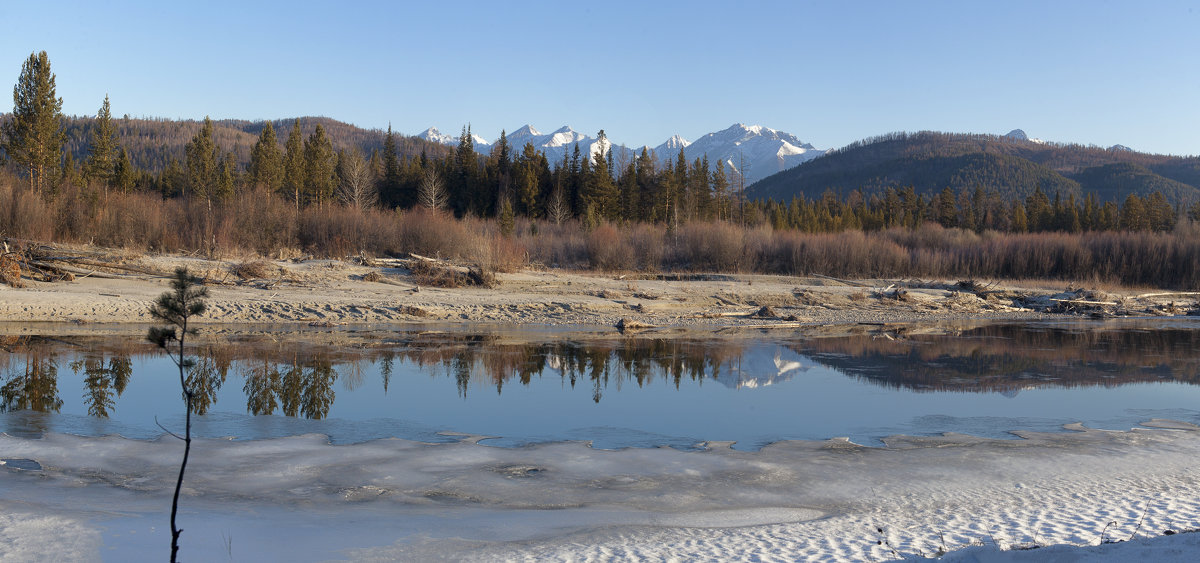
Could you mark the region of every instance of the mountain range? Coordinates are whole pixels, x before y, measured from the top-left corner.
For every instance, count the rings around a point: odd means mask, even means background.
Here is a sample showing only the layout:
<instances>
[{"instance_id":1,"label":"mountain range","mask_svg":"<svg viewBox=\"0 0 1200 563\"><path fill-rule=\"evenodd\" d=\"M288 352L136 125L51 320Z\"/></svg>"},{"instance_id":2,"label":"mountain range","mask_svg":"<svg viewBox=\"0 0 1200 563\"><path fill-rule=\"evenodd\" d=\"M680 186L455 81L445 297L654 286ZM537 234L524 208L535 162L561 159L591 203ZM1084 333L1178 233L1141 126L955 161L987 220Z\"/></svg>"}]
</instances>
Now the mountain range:
<instances>
[{"instance_id":1,"label":"mountain range","mask_svg":"<svg viewBox=\"0 0 1200 563\"><path fill-rule=\"evenodd\" d=\"M692 143L677 134L654 148L647 145L631 149L623 145L612 147L610 139L606 146L618 163L627 162L638 157L643 149L650 150L660 162L672 162L682 150L689 163L695 159L707 157L711 166L723 161L731 171L744 171L746 185L821 156L825 151L803 142L793 135L758 125L735 124L723 130L706 134ZM567 125L545 135L530 125L525 125L504 136L514 152L519 152L527 142L545 154L552 165L571 157L575 144L579 145L582 154L594 155L601 149L599 139L577 132ZM460 142L458 136L447 135L432 127L417 135L422 140L455 146ZM499 139L489 143L476 135L472 135L472 143L477 152L487 154Z\"/></svg>"},{"instance_id":2,"label":"mountain range","mask_svg":"<svg viewBox=\"0 0 1200 563\"><path fill-rule=\"evenodd\" d=\"M1132 193L1144 198L1158 190L1173 204L1186 205L1200 201L1200 158L1140 153L1121 145L1103 147L1056 143L1030 138L1019 129L1005 135L963 134L932 132L896 133L859 141L759 181L747 190L749 198L786 201L798 195L815 200L828 190L845 195L856 188L868 196L888 188L912 187L917 193L930 196L948 187L955 191L981 189L1007 198L1025 198L1039 188L1047 195L1082 198L1089 194L1101 201L1121 202Z\"/></svg>"}]
</instances>

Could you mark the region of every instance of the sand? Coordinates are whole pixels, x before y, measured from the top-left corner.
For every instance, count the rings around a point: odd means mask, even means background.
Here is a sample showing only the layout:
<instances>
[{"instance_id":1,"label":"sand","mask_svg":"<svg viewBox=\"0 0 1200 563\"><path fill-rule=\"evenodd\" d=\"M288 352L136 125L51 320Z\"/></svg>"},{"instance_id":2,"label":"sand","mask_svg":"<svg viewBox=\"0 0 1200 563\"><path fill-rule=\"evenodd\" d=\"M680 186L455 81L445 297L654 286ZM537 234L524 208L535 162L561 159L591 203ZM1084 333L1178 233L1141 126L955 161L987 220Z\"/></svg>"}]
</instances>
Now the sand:
<instances>
[{"instance_id":1,"label":"sand","mask_svg":"<svg viewBox=\"0 0 1200 563\"><path fill-rule=\"evenodd\" d=\"M232 272L240 262L165 255L122 259L123 266L141 269L148 273L121 272L116 277L78 276L72 281L51 282L27 280L25 289L0 285L0 322L145 323L152 321L146 309L155 298L168 289L169 273L181 265L209 281L208 309L199 322L237 324L258 323L323 325L397 323L495 323L529 325L614 325L624 318L628 324L656 327L755 327L906 322L953 319L1033 319L1056 315L1088 314L1084 309L1047 314L1056 297L1076 298L1063 283L1057 287L1003 287L993 284L979 290L964 290L953 280L836 280L824 277L800 277L739 274L674 276L534 270L497 274L497 287L438 288L418 285L407 270L336 260L275 261L266 263L267 276L242 280ZM1174 313L1186 312L1193 302L1171 308ZM769 306L766 316L753 314Z\"/></svg>"}]
</instances>

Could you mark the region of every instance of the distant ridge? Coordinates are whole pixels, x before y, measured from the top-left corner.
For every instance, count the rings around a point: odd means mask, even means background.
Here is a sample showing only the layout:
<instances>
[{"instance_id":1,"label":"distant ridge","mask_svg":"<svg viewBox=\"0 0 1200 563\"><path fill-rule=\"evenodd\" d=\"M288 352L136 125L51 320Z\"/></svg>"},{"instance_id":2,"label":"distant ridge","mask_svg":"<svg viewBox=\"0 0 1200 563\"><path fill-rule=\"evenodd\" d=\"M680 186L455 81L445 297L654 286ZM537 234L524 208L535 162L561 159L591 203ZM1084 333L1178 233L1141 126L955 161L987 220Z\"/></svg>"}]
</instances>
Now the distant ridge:
<instances>
[{"instance_id":1,"label":"distant ridge","mask_svg":"<svg viewBox=\"0 0 1200 563\"><path fill-rule=\"evenodd\" d=\"M1131 194L1147 196L1158 190L1173 204L1189 204L1200 201L1200 158L1147 154L1120 147L1107 148L1053 143L1030 138L1019 129L1005 135L959 134L933 132L897 133L860 141L764 179L747 190L751 198L786 201L796 196L818 199L827 190L844 195L857 188L869 196L888 188L910 187L927 197L948 187L957 192L978 187L1006 198L1025 198L1039 188L1049 196L1082 198L1090 194L1102 201L1120 201Z\"/></svg>"}]
</instances>

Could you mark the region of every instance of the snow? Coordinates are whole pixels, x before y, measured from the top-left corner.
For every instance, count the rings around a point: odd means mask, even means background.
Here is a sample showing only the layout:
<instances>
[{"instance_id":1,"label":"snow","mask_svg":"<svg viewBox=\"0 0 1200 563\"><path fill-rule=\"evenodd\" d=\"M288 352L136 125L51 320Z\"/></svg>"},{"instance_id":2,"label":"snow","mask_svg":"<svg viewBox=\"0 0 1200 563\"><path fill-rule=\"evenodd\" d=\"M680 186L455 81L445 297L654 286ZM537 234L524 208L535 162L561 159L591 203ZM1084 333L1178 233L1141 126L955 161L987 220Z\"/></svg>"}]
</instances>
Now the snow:
<instances>
[{"instance_id":1,"label":"snow","mask_svg":"<svg viewBox=\"0 0 1200 563\"><path fill-rule=\"evenodd\" d=\"M693 143L677 134L652 149L659 161L672 161L682 148L688 162L707 156L711 165L723 161L733 170L738 170L739 163L745 162L747 185L767 176L798 165L823 155L826 151L818 149L790 134L759 125L746 125L738 123L722 131L707 134ZM597 139L564 126L547 135L527 124L506 135L507 141L518 152L528 143L544 153L553 166L561 163L565 157L570 158L577 143L582 153L593 157L602 149ZM443 134L433 127L418 135L424 139L453 146L457 145L459 137ZM617 159L636 159L641 151L613 145L611 141L603 148ZM486 143L481 137L475 136L476 150L484 152L495 143Z\"/></svg>"},{"instance_id":2,"label":"snow","mask_svg":"<svg viewBox=\"0 0 1200 563\"><path fill-rule=\"evenodd\" d=\"M427 141L456 147L459 143L459 136L441 133L436 127L431 127L416 136ZM477 151L486 152L491 145L486 139L476 134L471 135L472 142Z\"/></svg>"},{"instance_id":3,"label":"snow","mask_svg":"<svg viewBox=\"0 0 1200 563\"><path fill-rule=\"evenodd\" d=\"M1015 129L1002 136L1002 138L1014 141L1031 142L1037 144L1045 144L1046 141L1036 138L1031 138L1021 129Z\"/></svg>"},{"instance_id":4,"label":"snow","mask_svg":"<svg viewBox=\"0 0 1200 563\"><path fill-rule=\"evenodd\" d=\"M1166 530L1194 529L1200 516L1200 428L1184 423L1149 421L1144 427L1118 433L1071 426L1068 433L1021 433L1018 440L986 439L957 434L934 437L891 436L885 448L866 448L842 439L814 442L780 442L750 453L716 442L694 452L668 448L594 449L576 441L500 449L479 444L476 436L441 445L391 439L336 446L319 434L262 440L196 440L181 502L182 556L185 560L628 560L878 560L950 552L947 561L1191 560L1200 545L1200 534L1160 535ZM47 433L38 439L0 435L5 458L34 460L42 469L0 468L0 560L88 560L133 561L162 558L169 546L167 514L182 444L170 437L150 441ZM797 369L780 365L780 375Z\"/></svg>"}]
</instances>

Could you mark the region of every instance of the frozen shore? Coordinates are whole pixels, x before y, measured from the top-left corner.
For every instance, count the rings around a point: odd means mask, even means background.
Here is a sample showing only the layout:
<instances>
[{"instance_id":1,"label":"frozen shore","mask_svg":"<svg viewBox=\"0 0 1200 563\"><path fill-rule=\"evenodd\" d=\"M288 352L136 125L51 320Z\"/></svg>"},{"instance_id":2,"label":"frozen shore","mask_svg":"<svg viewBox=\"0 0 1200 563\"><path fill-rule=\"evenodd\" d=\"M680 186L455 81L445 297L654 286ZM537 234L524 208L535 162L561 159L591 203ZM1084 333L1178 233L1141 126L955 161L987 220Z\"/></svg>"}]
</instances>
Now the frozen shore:
<instances>
[{"instance_id":1,"label":"frozen shore","mask_svg":"<svg viewBox=\"0 0 1200 563\"><path fill-rule=\"evenodd\" d=\"M1074 428L1069 433L1025 433L1020 440L990 440L961 435L889 438L887 448L867 448L842 440L778 443L752 453L715 442L702 451L647 449L598 450L581 443L555 443L517 448L487 447L471 440L436 445L394 439L333 446L319 434L260 441L202 440L194 449L182 503L183 556L195 560L389 561L394 560L811 560L856 561L935 556L944 550L952 560L1117 560L1149 554L1154 560L1182 560L1198 542L1193 534L1144 539L1200 526L1200 429L1186 424L1150 420L1144 427L1121 433ZM10 466L1 468L0 560L147 560L167 552L166 514L180 447L172 438L149 441L48 434L38 440L0 435L0 450ZM1059 544L1098 547L1025 549Z\"/></svg>"}]
</instances>

